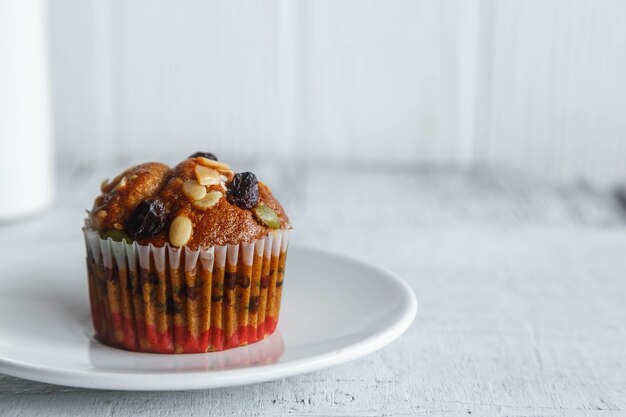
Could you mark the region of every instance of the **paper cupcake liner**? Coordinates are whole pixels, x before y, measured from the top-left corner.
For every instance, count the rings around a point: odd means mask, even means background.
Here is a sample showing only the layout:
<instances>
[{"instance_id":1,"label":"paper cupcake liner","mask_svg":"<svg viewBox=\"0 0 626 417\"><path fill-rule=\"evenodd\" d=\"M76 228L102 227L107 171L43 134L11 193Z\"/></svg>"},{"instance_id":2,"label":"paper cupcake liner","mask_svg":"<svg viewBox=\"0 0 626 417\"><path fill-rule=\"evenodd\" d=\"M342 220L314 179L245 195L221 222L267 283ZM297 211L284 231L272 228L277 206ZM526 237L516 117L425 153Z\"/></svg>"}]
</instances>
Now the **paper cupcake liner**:
<instances>
[{"instance_id":1,"label":"paper cupcake liner","mask_svg":"<svg viewBox=\"0 0 626 417\"><path fill-rule=\"evenodd\" d=\"M289 232L285 230L273 231L265 237L252 242L191 250L185 247L177 248L167 245L160 247L102 239L95 230L84 228L87 251L87 263L92 321L98 338L105 344L134 351L162 353L193 353L222 350L244 345L261 340L275 331L279 315Z\"/></svg>"}]
</instances>

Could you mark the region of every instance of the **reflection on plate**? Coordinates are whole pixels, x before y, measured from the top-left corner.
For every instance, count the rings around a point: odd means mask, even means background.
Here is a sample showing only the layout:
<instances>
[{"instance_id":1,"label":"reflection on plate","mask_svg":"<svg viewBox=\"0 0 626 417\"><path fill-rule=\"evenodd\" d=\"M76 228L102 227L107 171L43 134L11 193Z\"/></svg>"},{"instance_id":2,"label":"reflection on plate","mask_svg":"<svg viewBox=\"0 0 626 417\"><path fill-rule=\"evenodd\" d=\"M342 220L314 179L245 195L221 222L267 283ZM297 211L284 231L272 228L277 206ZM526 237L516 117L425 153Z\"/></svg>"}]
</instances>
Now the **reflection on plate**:
<instances>
[{"instance_id":1,"label":"reflection on plate","mask_svg":"<svg viewBox=\"0 0 626 417\"><path fill-rule=\"evenodd\" d=\"M89 359L95 370L104 372L111 371L123 372L128 369L139 369L143 368L148 372L175 372L180 373L214 371L259 366L275 363L282 355L284 351L284 343L280 331L276 331L269 337L256 343L238 348L206 354L180 354L164 360L162 354L135 353L119 356L120 351L116 348L105 346L93 338L89 345Z\"/></svg>"}]
</instances>

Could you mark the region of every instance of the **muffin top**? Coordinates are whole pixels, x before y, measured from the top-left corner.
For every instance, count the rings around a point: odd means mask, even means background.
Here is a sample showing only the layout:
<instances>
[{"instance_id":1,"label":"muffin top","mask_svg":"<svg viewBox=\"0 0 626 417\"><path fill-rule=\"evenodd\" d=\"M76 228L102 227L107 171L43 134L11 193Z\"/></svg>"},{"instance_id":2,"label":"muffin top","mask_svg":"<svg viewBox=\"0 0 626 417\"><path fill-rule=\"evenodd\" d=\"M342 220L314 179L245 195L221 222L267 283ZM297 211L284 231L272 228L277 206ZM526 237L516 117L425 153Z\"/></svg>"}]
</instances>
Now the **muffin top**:
<instances>
[{"instance_id":1,"label":"muffin top","mask_svg":"<svg viewBox=\"0 0 626 417\"><path fill-rule=\"evenodd\" d=\"M290 228L289 220L282 207L272 194L271 190L250 172L234 173L227 164L218 161L214 154L197 152L172 169L163 163L149 162L129 168L110 181L106 180L101 185L101 193L95 200L92 209L89 213L88 226L97 230L103 238L110 237L114 240L134 240L143 245L151 243L159 247L167 243L175 247L185 246L194 250L200 247L248 242L263 237L273 230Z\"/></svg>"}]
</instances>

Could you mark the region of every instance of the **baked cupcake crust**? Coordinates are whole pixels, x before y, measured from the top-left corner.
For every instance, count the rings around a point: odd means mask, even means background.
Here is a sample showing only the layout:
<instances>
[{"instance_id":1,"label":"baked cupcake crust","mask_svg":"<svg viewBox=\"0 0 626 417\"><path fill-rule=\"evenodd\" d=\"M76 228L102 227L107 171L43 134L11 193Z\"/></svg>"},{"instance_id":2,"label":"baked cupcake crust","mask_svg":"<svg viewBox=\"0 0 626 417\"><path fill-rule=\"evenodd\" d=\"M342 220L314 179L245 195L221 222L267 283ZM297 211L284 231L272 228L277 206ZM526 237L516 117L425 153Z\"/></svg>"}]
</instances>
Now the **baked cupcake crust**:
<instances>
[{"instance_id":1,"label":"baked cupcake crust","mask_svg":"<svg viewBox=\"0 0 626 417\"><path fill-rule=\"evenodd\" d=\"M115 229L137 239L138 243L145 245L150 243L160 247L168 243L174 246L186 246L193 250L201 247L248 242L261 238L276 228L285 229L290 228L289 219L280 203L265 184L258 182L258 200L253 208L247 209L229 202L228 193L234 191L229 188L236 174L225 164L199 157L192 157L183 161L172 169L166 165L158 162L145 163L127 169L110 182L104 181L101 187L101 193L95 200L90 214L91 226L102 233ZM137 222L133 220L139 205L156 199L164 205L167 218L164 229L151 236L135 236L135 230L130 230ZM270 208L276 215L277 223L269 223L258 216L256 208L263 205Z\"/></svg>"},{"instance_id":2,"label":"baked cupcake crust","mask_svg":"<svg viewBox=\"0 0 626 417\"><path fill-rule=\"evenodd\" d=\"M129 216L141 201L151 197L157 195L171 176L171 170L167 165L156 162L149 162L134 166L125 170L111 181L105 180L101 185L101 194L95 199L91 213L94 225L99 231L111 229L123 230Z\"/></svg>"}]
</instances>

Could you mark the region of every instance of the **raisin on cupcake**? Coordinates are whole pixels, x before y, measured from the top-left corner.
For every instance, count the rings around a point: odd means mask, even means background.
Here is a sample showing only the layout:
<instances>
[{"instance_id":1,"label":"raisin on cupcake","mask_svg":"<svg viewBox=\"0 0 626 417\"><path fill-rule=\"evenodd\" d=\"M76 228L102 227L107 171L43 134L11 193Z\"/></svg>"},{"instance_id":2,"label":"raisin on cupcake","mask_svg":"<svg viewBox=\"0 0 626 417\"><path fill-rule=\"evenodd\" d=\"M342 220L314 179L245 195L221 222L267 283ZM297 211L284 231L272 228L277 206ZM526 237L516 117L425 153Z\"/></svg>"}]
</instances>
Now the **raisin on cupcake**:
<instances>
[{"instance_id":1,"label":"raisin on cupcake","mask_svg":"<svg viewBox=\"0 0 626 417\"><path fill-rule=\"evenodd\" d=\"M167 165L152 162L129 168L110 181L102 182L100 194L95 200L84 227L92 318L97 338L106 344L134 351L166 353L190 353L222 350L255 342L272 334L278 321L290 226L289 218L268 187L251 172L236 173L211 153L197 152L171 169Z\"/></svg>"}]
</instances>

